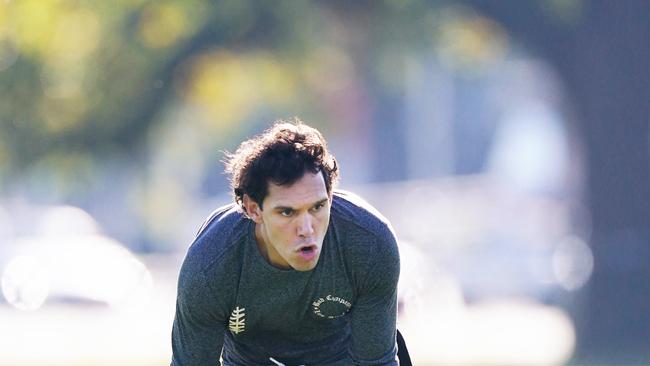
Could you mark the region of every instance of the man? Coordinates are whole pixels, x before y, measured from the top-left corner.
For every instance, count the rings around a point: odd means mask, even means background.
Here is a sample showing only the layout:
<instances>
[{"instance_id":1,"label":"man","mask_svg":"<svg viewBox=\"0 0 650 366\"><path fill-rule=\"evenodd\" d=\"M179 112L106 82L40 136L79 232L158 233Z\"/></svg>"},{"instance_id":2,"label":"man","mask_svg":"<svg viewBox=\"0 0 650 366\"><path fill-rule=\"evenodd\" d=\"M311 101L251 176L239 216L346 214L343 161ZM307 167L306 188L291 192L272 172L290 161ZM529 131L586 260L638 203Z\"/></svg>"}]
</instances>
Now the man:
<instances>
[{"instance_id":1,"label":"man","mask_svg":"<svg viewBox=\"0 0 650 366\"><path fill-rule=\"evenodd\" d=\"M297 120L293 123L279 122L261 135L243 142L226 163L236 202L219 209L204 223L186 256L179 277L177 302L172 334L172 366L219 365L220 355L225 366L286 365L398 365L396 339L396 305L399 258L396 240L388 221L361 199L349 193L332 191L338 179L338 166L319 131Z\"/></svg>"}]
</instances>

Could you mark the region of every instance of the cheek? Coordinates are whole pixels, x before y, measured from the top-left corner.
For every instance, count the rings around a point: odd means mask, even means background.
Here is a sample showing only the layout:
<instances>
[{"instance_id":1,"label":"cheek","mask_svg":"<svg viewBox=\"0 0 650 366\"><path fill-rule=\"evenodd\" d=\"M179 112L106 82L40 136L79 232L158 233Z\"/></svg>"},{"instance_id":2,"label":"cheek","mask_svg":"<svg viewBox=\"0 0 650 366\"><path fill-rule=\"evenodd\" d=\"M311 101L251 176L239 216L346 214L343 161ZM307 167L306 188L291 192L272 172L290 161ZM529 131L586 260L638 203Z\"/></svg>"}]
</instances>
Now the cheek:
<instances>
[{"instance_id":1,"label":"cheek","mask_svg":"<svg viewBox=\"0 0 650 366\"><path fill-rule=\"evenodd\" d=\"M291 239L291 235L292 233L293 227L290 221L277 221L269 225L269 231L272 237L274 237L278 242L283 243Z\"/></svg>"},{"instance_id":2,"label":"cheek","mask_svg":"<svg viewBox=\"0 0 650 366\"><path fill-rule=\"evenodd\" d=\"M327 230L329 224L329 220L330 216L328 211L322 215L317 217L317 221L318 229L319 230L323 233Z\"/></svg>"}]
</instances>

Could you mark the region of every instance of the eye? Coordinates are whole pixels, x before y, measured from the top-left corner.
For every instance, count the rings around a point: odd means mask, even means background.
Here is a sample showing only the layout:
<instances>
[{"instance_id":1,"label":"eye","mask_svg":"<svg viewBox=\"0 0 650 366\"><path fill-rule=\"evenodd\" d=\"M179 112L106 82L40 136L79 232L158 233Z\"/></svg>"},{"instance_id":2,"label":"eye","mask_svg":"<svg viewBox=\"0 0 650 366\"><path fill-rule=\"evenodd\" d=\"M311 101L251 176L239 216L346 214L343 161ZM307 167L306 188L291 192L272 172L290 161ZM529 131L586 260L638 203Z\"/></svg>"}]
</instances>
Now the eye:
<instances>
[{"instance_id":1,"label":"eye","mask_svg":"<svg viewBox=\"0 0 650 366\"><path fill-rule=\"evenodd\" d=\"M312 206L312 211L317 212L315 211L319 211L322 207L323 208L325 204L321 202L321 203L316 204L313 208Z\"/></svg>"},{"instance_id":2,"label":"eye","mask_svg":"<svg viewBox=\"0 0 650 366\"><path fill-rule=\"evenodd\" d=\"M285 217L289 217L293 214L293 210L288 208L281 211L280 210L280 215L284 216Z\"/></svg>"}]
</instances>

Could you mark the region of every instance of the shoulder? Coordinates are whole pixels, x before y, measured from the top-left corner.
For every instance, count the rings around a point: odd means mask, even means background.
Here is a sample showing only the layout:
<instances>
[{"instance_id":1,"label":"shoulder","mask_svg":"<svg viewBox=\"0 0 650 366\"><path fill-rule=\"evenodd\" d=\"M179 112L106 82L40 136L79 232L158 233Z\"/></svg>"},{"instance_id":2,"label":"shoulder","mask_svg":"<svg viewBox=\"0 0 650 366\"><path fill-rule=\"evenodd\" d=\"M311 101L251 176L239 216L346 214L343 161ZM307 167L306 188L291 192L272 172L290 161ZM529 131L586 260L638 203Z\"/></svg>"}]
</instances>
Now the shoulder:
<instances>
[{"instance_id":1,"label":"shoulder","mask_svg":"<svg viewBox=\"0 0 650 366\"><path fill-rule=\"evenodd\" d=\"M234 293L235 280L238 276L238 269L241 265L243 245L239 245L246 237L248 220L233 204L216 209L205 221L194 240L188 249L179 273L177 291L179 303L195 309L200 313L209 313L215 316L223 316L227 311L229 295Z\"/></svg>"},{"instance_id":2,"label":"shoulder","mask_svg":"<svg viewBox=\"0 0 650 366\"><path fill-rule=\"evenodd\" d=\"M331 224L336 232L337 237L345 243L345 250L351 255L356 255L364 257L369 253L379 254L388 257L398 257L398 252L396 236L388 219L369 203L359 196L347 191L337 190L334 194L331 215Z\"/></svg>"},{"instance_id":3,"label":"shoulder","mask_svg":"<svg viewBox=\"0 0 650 366\"><path fill-rule=\"evenodd\" d=\"M355 283L359 293L365 293L371 289L383 288L390 289L396 285L400 270L400 262L399 251L396 236L388 220L372 206L360 197L349 192L336 191L332 206L332 221L334 234L344 255L350 275Z\"/></svg>"},{"instance_id":4,"label":"shoulder","mask_svg":"<svg viewBox=\"0 0 650 366\"><path fill-rule=\"evenodd\" d=\"M183 265L182 271L189 273L200 273L204 274L208 270L236 255L237 251L243 245L236 245L244 240L247 234L247 229L250 225L249 221L235 204L230 204L217 209L205 220L187 251Z\"/></svg>"},{"instance_id":5,"label":"shoulder","mask_svg":"<svg viewBox=\"0 0 650 366\"><path fill-rule=\"evenodd\" d=\"M388 219L369 203L358 195L348 191L336 190L333 196L332 211L332 221L335 225L340 224L345 225L346 229L371 236L377 236L381 238L394 238L395 236L393 229Z\"/></svg>"}]
</instances>

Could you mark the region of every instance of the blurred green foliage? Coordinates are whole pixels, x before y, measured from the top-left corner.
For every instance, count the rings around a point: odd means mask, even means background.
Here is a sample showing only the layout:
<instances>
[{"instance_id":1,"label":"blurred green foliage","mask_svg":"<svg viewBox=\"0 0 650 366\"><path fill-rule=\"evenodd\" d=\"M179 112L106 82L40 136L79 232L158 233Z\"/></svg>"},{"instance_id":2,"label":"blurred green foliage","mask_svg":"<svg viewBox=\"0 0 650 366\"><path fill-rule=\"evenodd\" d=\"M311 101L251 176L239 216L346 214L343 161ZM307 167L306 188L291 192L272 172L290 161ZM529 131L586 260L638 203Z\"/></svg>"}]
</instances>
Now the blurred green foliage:
<instances>
[{"instance_id":1,"label":"blurred green foliage","mask_svg":"<svg viewBox=\"0 0 650 366\"><path fill-rule=\"evenodd\" d=\"M222 2L223 7L230 13L211 11L209 1L124 1L102 2L61 0L35 1L4 1L0 6L0 86L3 96L0 111L1 168L3 175L22 174L43 164L63 166L84 160L91 165L98 157L116 150L137 151L137 146L159 108L168 98L174 69L191 53L196 52L192 47L197 38L209 38L216 18L225 17L236 23L242 21L242 2ZM199 37L200 31L209 33ZM228 27L237 28L235 23Z\"/></svg>"},{"instance_id":2,"label":"blurred green foliage","mask_svg":"<svg viewBox=\"0 0 650 366\"><path fill-rule=\"evenodd\" d=\"M373 64L368 60L355 60L361 54L345 48L360 44L359 40L346 37L367 37L369 50L376 50L376 40L405 47L407 40L427 39L406 20L421 12L425 5L419 1L362 2L351 6L313 2L258 2L243 0L206 1L202 0L174 1L125 0L106 2L71 0L22 0L0 2L0 135L0 185L3 190L13 183L45 179L49 184L79 187L92 182L98 174L98 164L116 154L128 157L133 163L143 158L151 126L159 122L171 105L190 105L206 115L202 126L210 136L236 133L232 126L244 124L258 110L275 111L280 115L310 113L319 115L318 109L330 107L318 102L333 89L345 87L360 65ZM390 64L392 55L380 55ZM426 22L417 22L419 27L429 27Z\"/></svg>"},{"instance_id":3,"label":"blurred green foliage","mask_svg":"<svg viewBox=\"0 0 650 366\"><path fill-rule=\"evenodd\" d=\"M506 52L508 38L498 25L464 7L441 2L394 0L349 2L333 1L165 0L158 1L126 0L103 2L77 0L8 0L0 2L0 129L0 192L43 190L55 189L57 198L79 197L107 176L106 162L118 159L141 168L150 163L150 154L160 154L161 129L171 124L195 133L196 146L229 148L243 136L259 129L260 119L301 116L332 134L346 127L362 124L364 109L373 108L371 100L377 93L400 94L404 87L404 69L418 70L419 54L431 54L433 49L451 68L473 70Z\"/></svg>"}]
</instances>

